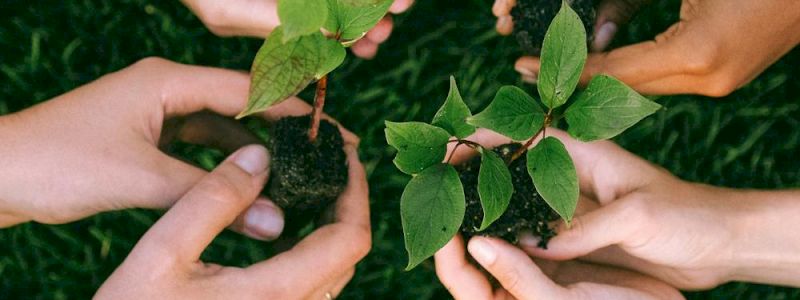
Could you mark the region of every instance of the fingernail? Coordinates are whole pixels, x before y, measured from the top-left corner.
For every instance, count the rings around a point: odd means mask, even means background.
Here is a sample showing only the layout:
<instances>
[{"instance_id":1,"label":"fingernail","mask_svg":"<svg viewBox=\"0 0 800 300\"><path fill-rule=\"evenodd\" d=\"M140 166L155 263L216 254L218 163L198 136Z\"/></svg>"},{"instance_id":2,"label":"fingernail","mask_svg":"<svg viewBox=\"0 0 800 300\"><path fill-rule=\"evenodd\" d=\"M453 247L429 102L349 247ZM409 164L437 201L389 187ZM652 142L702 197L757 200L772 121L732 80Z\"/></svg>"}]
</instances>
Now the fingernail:
<instances>
[{"instance_id":1,"label":"fingernail","mask_svg":"<svg viewBox=\"0 0 800 300\"><path fill-rule=\"evenodd\" d=\"M268 154L265 147L258 145L250 145L242 148L235 154L234 163L243 170L252 175L260 174L267 170L268 162Z\"/></svg>"},{"instance_id":2,"label":"fingernail","mask_svg":"<svg viewBox=\"0 0 800 300\"><path fill-rule=\"evenodd\" d=\"M535 236L530 233L522 233L519 237L519 241L520 245L527 247L538 247L539 244L541 240L541 238L537 236Z\"/></svg>"},{"instance_id":3,"label":"fingernail","mask_svg":"<svg viewBox=\"0 0 800 300\"><path fill-rule=\"evenodd\" d=\"M265 240L272 240L278 237L281 233L284 227L284 217L282 211L276 205L269 201L256 201L247 212L245 216L245 231L255 237Z\"/></svg>"},{"instance_id":4,"label":"fingernail","mask_svg":"<svg viewBox=\"0 0 800 300\"><path fill-rule=\"evenodd\" d=\"M487 266L493 264L496 258L496 253L494 248L486 241L478 237L471 240L468 245L468 250L471 255L482 265Z\"/></svg>"},{"instance_id":5,"label":"fingernail","mask_svg":"<svg viewBox=\"0 0 800 300\"><path fill-rule=\"evenodd\" d=\"M603 51L610 43L618 29L617 25L612 22L607 22L600 26L600 27L597 31L593 45L593 51L598 52Z\"/></svg>"}]
</instances>

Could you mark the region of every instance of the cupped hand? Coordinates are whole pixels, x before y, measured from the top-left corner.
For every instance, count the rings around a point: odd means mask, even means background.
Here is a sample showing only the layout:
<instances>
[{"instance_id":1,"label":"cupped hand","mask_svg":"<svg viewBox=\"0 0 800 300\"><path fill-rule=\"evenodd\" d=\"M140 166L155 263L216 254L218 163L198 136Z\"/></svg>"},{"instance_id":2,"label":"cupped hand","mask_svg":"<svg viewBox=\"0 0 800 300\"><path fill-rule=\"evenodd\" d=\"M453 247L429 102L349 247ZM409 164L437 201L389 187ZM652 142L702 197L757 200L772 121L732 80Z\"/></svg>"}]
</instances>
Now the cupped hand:
<instances>
[{"instance_id":1,"label":"cupped hand","mask_svg":"<svg viewBox=\"0 0 800 300\"><path fill-rule=\"evenodd\" d=\"M729 201L732 191L683 182L665 171L607 141L584 143L573 139L561 130L551 129L546 132L556 137L564 143L574 161L579 178L582 200L571 227L561 224L556 230L558 234L549 241L547 249L537 248L538 238L523 235L520 240L521 247L530 255L548 260L568 260L578 258L592 262L622 267L653 276L679 288L692 289L709 288L728 281L736 265L733 261L737 209L735 201ZM468 138L489 146L505 143L510 140L495 133L483 130ZM465 151L460 156L471 155Z\"/></svg>"},{"instance_id":2,"label":"cupped hand","mask_svg":"<svg viewBox=\"0 0 800 300\"><path fill-rule=\"evenodd\" d=\"M581 80L584 85L594 76L600 74L613 75L643 94L698 94L717 97L725 96L749 82L800 42L800 2L791 0L682 0L680 20L652 40L600 53L590 53ZM632 15L644 4L652 0L604 0L598 5L595 29L595 39L590 49L597 52L603 51L613 38L619 26L629 21ZM510 12L518 0L496 0L492 11L498 18L497 30L502 34L510 34L513 28ZM540 63L539 58L527 56L517 60L515 67L527 82L535 82L539 73Z\"/></svg>"},{"instance_id":3,"label":"cupped hand","mask_svg":"<svg viewBox=\"0 0 800 300\"><path fill-rule=\"evenodd\" d=\"M240 0L228 1L206 0L180 0L192 10L210 31L220 36L247 36L265 38L280 24L277 12L277 0ZM356 56L367 59L373 58L377 53L379 45L388 39L393 29L393 23L391 15L387 15L363 38L350 47ZM413 4L414 0L395 0L389 10L390 14L398 14L404 12Z\"/></svg>"},{"instance_id":4,"label":"cupped hand","mask_svg":"<svg viewBox=\"0 0 800 300\"><path fill-rule=\"evenodd\" d=\"M3 162L0 174L0 227L33 220L44 223L66 223L101 212L135 207L161 209L169 207L205 175L205 171L161 152L157 146L175 138L188 142L208 145L230 152L246 144L259 143L258 139L236 122L216 115L233 116L246 106L250 76L239 72L212 68L182 65L157 58L147 58L129 67L26 110L0 118L0 135L7 140L0 147ZM269 201L259 199L233 224L233 228L255 238L266 240L275 238L283 229L282 211ZM300 115L310 112L310 107L299 99L292 99L271 108L260 116L270 121L288 115ZM343 130L344 137L351 143L358 143L355 136Z\"/></svg>"},{"instance_id":5,"label":"cupped hand","mask_svg":"<svg viewBox=\"0 0 800 300\"><path fill-rule=\"evenodd\" d=\"M458 234L444 247L435 254L436 274L455 299L517 299L521 300L530 299L683 299L680 292L664 283L647 276L615 268L574 261L564 262L534 261L518 248L499 239L482 237L471 237L467 247L470 255L490 274L496 279L500 286L496 290L483 273L467 260L462 237Z\"/></svg>"},{"instance_id":6,"label":"cupped hand","mask_svg":"<svg viewBox=\"0 0 800 300\"><path fill-rule=\"evenodd\" d=\"M348 186L335 205L335 221L316 230L288 251L245 268L230 267L201 262L200 257L203 251L224 228L235 222L239 215L254 203L268 176L268 154L262 146L247 146L233 154L209 174L205 176L162 217L140 240L122 264L101 287L95 298L102 299L329 299L337 295L353 275L355 264L365 256L370 247L370 238L367 183L363 168L358 159L355 146L348 144L344 148L348 156L349 174Z\"/></svg>"}]
</instances>

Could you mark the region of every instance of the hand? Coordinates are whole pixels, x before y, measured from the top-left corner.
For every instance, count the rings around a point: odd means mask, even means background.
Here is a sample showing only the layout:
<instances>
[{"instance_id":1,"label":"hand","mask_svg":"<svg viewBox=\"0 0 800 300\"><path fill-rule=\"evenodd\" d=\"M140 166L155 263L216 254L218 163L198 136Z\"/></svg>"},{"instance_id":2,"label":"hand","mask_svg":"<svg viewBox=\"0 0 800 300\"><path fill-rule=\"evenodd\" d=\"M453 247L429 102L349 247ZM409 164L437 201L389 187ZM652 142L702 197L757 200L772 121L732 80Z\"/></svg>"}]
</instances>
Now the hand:
<instances>
[{"instance_id":1,"label":"hand","mask_svg":"<svg viewBox=\"0 0 800 300\"><path fill-rule=\"evenodd\" d=\"M789 228L792 214L800 213L796 193L737 191L684 182L608 141L585 143L574 140L561 130L553 129L546 132L559 138L565 145L576 165L582 196L571 229L562 224L556 230L559 234L550 240L546 250L537 247L538 238L523 235L520 240L521 247L531 256L551 260L566 260L578 258L591 262L622 267L653 276L679 288L690 289L709 288L731 280L744 280L778 284L797 285L798 272L789 266L799 259L800 242L782 228ZM469 138L489 147L508 142L508 138L483 130ZM456 154L454 160L471 154L466 150Z\"/></svg>"},{"instance_id":2,"label":"hand","mask_svg":"<svg viewBox=\"0 0 800 300\"><path fill-rule=\"evenodd\" d=\"M594 75L603 74L613 75L643 94L698 94L717 97L722 97L745 85L800 42L800 2L791 0L683 0L679 21L653 40L616 49L609 52L590 54L587 61L581 81L585 85ZM650 0L603 0L597 9L596 38L590 49L601 52L610 42L619 26L627 22L638 8ZM509 13L517 0L496 0L492 11L498 18L498 31L503 34L510 34L513 26ZM539 71L539 57L521 57L514 66L526 81L535 82Z\"/></svg>"},{"instance_id":3,"label":"hand","mask_svg":"<svg viewBox=\"0 0 800 300\"><path fill-rule=\"evenodd\" d=\"M155 58L147 58L127 68L24 111L0 117L0 135L8 141L0 146L0 154L3 158L0 179L0 228L32 220L43 223L65 223L101 212L135 207L161 209L169 207L205 175L205 171L164 154L156 147L173 137L192 143L211 145L229 152L247 144L260 143L258 139L236 122L207 113L192 114L206 109L228 117L234 115L245 107L249 83L248 75L234 71L182 65ZM232 227L254 238L266 240L276 238L283 228L282 211L270 202L258 200ZM285 115L298 115L310 112L308 105L296 98L273 107L261 116L270 121ZM351 142L358 140L350 133L344 132L345 138ZM183 125L173 129L165 120Z\"/></svg>"},{"instance_id":4,"label":"hand","mask_svg":"<svg viewBox=\"0 0 800 300\"><path fill-rule=\"evenodd\" d=\"M349 176L348 186L337 202L335 222L319 228L304 239L293 248L270 259L245 268L227 267L200 261L200 255L213 239L255 200L267 179L268 161L266 150L260 146L248 146L233 154L215 170L206 176L180 200L145 234L122 264L101 287L95 298L103 299L326 299L326 293L335 297L353 275L355 264L366 255L370 247L370 238L367 183L354 146L349 144L344 147L348 156Z\"/></svg>"},{"instance_id":5,"label":"hand","mask_svg":"<svg viewBox=\"0 0 800 300\"><path fill-rule=\"evenodd\" d=\"M435 254L435 259L437 275L455 299L636 299L684 299L679 291L661 282L646 276L623 270L573 261L558 263L546 261L533 261L522 251L504 241L495 238L473 237L469 242L469 252L475 260L495 278L502 287L494 290L488 279L473 265L465 258L464 243L459 234Z\"/></svg>"},{"instance_id":6,"label":"hand","mask_svg":"<svg viewBox=\"0 0 800 300\"><path fill-rule=\"evenodd\" d=\"M280 23L277 12L277 0L239 0L229 1L207 0L180 0L192 10L210 31L220 36L248 36L264 38L270 34ZM388 39L393 29L393 22L391 16L387 15L362 39L355 43L351 48L356 56L367 59L371 59L376 55L379 45ZM398 14L404 12L412 5L414 0L395 0L388 12Z\"/></svg>"}]
</instances>

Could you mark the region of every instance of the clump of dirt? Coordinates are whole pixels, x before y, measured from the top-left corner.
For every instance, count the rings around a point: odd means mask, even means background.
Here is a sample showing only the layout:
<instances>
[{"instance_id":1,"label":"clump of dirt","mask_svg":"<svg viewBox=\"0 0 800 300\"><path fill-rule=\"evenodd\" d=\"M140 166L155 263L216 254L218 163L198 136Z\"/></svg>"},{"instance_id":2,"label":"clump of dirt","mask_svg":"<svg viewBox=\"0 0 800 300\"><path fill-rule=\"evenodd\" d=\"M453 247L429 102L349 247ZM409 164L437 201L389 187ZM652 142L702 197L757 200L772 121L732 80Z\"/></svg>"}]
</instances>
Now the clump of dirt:
<instances>
[{"instance_id":1,"label":"clump of dirt","mask_svg":"<svg viewBox=\"0 0 800 300\"><path fill-rule=\"evenodd\" d=\"M558 219L557 213L545 202L536 189L526 167L527 160L525 154L510 164L509 169L511 173L514 190L508 208L500 218L483 231L478 231L483 219L483 212L477 188L479 170L481 159L477 157L457 167L464 189L466 201L466 214L460 230L464 237L468 238L476 235L497 237L513 243L517 242L518 234L522 231L529 230L536 236L542 237L538 247L546 248L548 240L556 234L548 223ZM508 161L514 152L523 145L516 143L497 146L493 151L497 153L504 159Z\"/></svg>"},{"instance_id":2,"label":"clump of dirt","mask_svg":"<svg viewBox=\"0 0 800 300\"><path fill-rule=\"evenodd\" d=\"M517 0L517 5L512 9L511 14L513 18L514 28L514 33L521 47L525 54L537 56L541 55L541 49L546 32L551 22L561 7L562 0ZM594 25L596 19L595 6L594 0L569 0L571 8L576 11L584 25L587 35L587 43L591 43L593 39Z\"/></svg>"},{"instance_id":3,"label":"clump of dirt","mask_svg":"<svg viewBox=\"0 0 800 300\"><path fill-rule=\"evenodd\" d=\"M287 221L293 215L311 218L315 217L325 208L332 204L345 189L348 179L348 169L346 155L342 148L344 143L340 131L336 125L324 120L320 123L318 137L314 143L309 142L308 131L310 124L310 116L300 116L298 117L286 117L275 123L271 130L271 138L267 144L271 157L270 177L266 190L266 195L287 213Z\"/></svg>"}]
</instances>

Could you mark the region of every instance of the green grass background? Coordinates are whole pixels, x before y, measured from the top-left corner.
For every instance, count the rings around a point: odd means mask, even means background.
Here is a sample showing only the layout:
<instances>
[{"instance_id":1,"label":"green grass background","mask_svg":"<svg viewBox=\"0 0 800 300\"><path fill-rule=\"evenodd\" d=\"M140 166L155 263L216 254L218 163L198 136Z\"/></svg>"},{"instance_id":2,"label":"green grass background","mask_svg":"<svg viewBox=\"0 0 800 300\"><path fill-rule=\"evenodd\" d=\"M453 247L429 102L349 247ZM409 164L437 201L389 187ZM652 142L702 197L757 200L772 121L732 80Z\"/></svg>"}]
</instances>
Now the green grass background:
<instances>
[{"instance_id":1,"label":"green grass background","mask_svg":"<svg viewBox=\"0 0 800 300\"><path fill-rule=\"evenodd\" d=\"M466 0L454 5L452 1L419 1L410 12L395 19L397 26L392 38L382 46L378 57L371 61L348 58L343 67L333 74L327 111L362 138L361 154L369 173L374 244L372 253L358 266L356 275L341 297L345 299L445 299L450 297L437 281L430 261L410 272L401 271L406 262L399 216L399 196L408 178L392 167L392 152L383 138L383 120L429 120L446 95L448 75L455 74L465 99L473 111L483 108L501 85L517 84L532 92L536 87L520 84L512 63L519 54L514 40L495 35L489 0ZM116 0L34 1L4 0L0 6L0 115L19 111L133 63L146 56L159 56L185 63L247 70L261 42L254 39L214 37L179 1ZM662 97L658 99L666 108L617 139L621 145L686 179L724 186L760 188L788 188L800 185L798 151L800 144L800 53L797 48L752 83L723 100L691 96ZM108 213L65 225L53 226L31 223L0 230L0 299L50 299L89 298L161 213L141 210ZM648 7L628 26L623 28L614 44L620 45L651 38L677 19L679 0L664 0ZM267 245L230 233L223 233L204 254L205 260L243 266L265 258ZM800 299L800 289L738 283L731 283L707 292L686 293L692 299ZM182 145L176 152L209 169L224 156L217 151Z\"/></svg>"}]
</instances>

